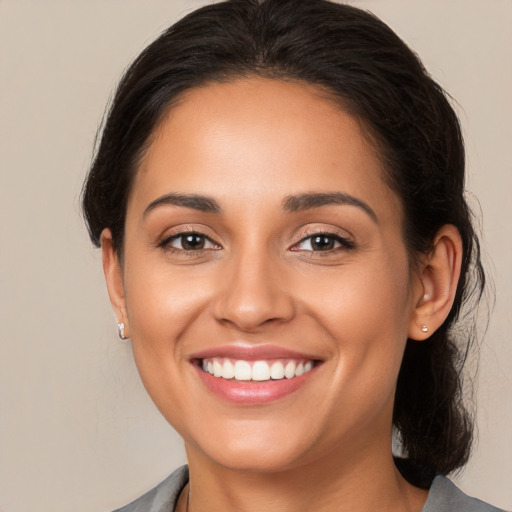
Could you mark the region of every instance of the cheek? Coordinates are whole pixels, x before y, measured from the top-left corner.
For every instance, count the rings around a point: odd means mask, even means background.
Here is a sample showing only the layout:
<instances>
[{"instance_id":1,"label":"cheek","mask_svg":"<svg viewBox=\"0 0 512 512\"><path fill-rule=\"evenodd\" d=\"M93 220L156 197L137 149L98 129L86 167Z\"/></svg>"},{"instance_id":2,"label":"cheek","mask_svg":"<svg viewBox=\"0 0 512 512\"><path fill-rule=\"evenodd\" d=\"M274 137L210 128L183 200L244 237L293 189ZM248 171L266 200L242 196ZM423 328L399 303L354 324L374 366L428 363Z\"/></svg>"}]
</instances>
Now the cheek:
<instances>
[{"instance_id":1,"label":"cheek","mask_svg":"<svg viewBox=\"0 0 512 512\"><path fill-rule=\"evenodd\" d=\"M387 258L382 258L381 252L379 258L371 259L364 265L356 265L340 269L335 274L316 280L315 287L308 295L310 307L316 316L318 324L326 330L334 351L337 355L338 377L341 381L356 382L360 390L376 389L380 385L389 389L395 385L406 342L410 316L412 312L411 301L410 279L406 254L392 254Z\"/></svg>"},{"instance_id":2,"label":"cheek","mask_svg":"<svg viewBox=\"0 0 512 512\"><path fill-rule=\"evenodd\" d=\"M127 307L132 340L133 356L143 384L152 400L165 418L180 432L188 432L184 426L190 417L189 392L192 385L188 360L183 355L186 348L186 339L202 320L210 302L209 291L210 286L193 286L193 281L187 275L186 271L171 271L163 265L139 264L145 260L137 259L137 264L127 268L125 284ZM195 418L196 423L200 424L200 418Z\"/></svg>"},{"instance_id":3,"label":"cheek","mask_svg":"<svg viewBox=\"0 0 512 512\"><path fill-rule=\"evenodd\" d=\"M201 276L191 279L188 269L171 269L164 264L152 263L151 259L142 264L143 259L138 259L132 267L127 265L125 285L127 307L132 335L135 341L145 344L154 344L163 343L168 347L170 342L175 343L179 340L182 333L191 323L198 314L198 310L206 308L210 297L209 274L203 270ZM198 286L198 282L202 282L202 286Z\"/></svg>"},{"instance_id":4,"label":"cheek","mask_svg":"<svg viewBox=\"0 0 512 512\"><path fill-rule=\"evenodd\" d=\"M406 333L411 309L410 304L411 298L408 267L398 261L390 262L375 257L364 264L348 266L315 278L313 287L303 290L302 294L322 318L321 323L329 328L333 337L346 332L358 338L367 336L373 340L380 331L384 336L399 332Z\"/></svg>"},{"instance_id":5,"label":"cheek","mask_svg":"<svg viewBox=\"0 0 512 512\"><path fill-rule=\"evenodd\" d=\"M146 257L126 261L125 274L125 286L127 310L134 357L141 378L149 394L167 418L164 409L166 403L171 403L173 408L180 408L179 402L184 383L180 377L189 362L183 356L185 334L190 332L199 322L211 301L207 273L203 272L201 279L203 286L197 286L197 281L191 278L187 269L170 269L167 265L152 261Z\"/></svg>"},{"instance_id":6,"label":"cheek","mask_svg":"<svg viewBox=\"0 0 512 512\"><path fill-rule=\"evenodd\" d=\"M324 399L316 405L319 415L330 419L332 436L328 443L335 443L338 435L350 436L354 439L365 437L364 432L371 438L373 432L387 432L390 427L396 384L407 336L407 322L404 313L408 311L409 290L407 273L399 271L384 272L384 268L376 264L364 269L350 271L333 289L333 280L322 287L319 281L318 301L315 307L318 322L328 333L333 353L332 386L326 389Z\"/></svg>"}]
</instances>

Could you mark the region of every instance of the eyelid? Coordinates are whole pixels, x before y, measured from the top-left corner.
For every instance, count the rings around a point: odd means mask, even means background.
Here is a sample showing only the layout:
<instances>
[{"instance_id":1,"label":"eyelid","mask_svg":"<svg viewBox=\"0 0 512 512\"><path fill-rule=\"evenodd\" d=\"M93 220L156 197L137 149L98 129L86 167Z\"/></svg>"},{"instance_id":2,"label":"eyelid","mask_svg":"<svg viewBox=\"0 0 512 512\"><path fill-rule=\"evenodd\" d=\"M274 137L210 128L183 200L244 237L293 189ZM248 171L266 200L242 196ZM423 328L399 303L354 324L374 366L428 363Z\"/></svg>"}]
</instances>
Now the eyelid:
<instances>
[{"instance_id":1,"label":"eyelid","mask_svg":"<svg viewBox=\"0 0 512 512\"><path fill-rule=\"evenodd\" d=\"M341 234L338 230L319 227L317 228L310 228L303 231L297 236L298 240L288 249L293 251L316 252L322 252L327 253L339 250L346 250L355 249L356 245L351 236ZM205 233L205 230L194 226L179 226L166 233L155 245L157 248L166 248L181 252L197 252L207 250L218 250L223 248L221 244L217 242L214 238ZM173 247L168 244L172 241L188 234L196 234L203 237L215 247L213 248L206 248L194 250L181 249ZM315 236L323 236L333 237L341 246L325 251L317 251L305 249L299 249L298 245Z\"/></svg>"},{"instance_id":2,"label":"eyelid","mask_svg":"<svg viewBox=\"0 0 512 512\"><path fill-rule=\"evenodd\" d=\"M215 250L221 249L222 247L219 243L215 241L212 237L208 235L202 230L195 227L187 226L180 226L169 232L164 236L157 242L156 247L161 248L167 248L182 252L193 252L205 250L205 249L199 249L195 251L191 250L181 249L169 246L170 242L183 236L192 234L196 234L203 237L215 246ZM207 248L206 250L212 250L212 248Z\"/></svg>"},{"instance_id":3,"label":"eyelid","mask_svg":"<svg viewBox=\"0 0 512 512\"><path fill-rule=\"evenodd\" d=\"M323 252L327 253L342 249L350 250L351 249L355 249L356 246L353 240L347 236L341 234L337 231L331 229L321 228L314 229L310 229L300 234L300 239L291 246L290 250L294 251L315 252ZM297 247L302 243L315 236L327 236L332 237L341 244L341 247L334 248L329 251L315 251L304 249L298 249Z\"/></svg>"}]
</instances>

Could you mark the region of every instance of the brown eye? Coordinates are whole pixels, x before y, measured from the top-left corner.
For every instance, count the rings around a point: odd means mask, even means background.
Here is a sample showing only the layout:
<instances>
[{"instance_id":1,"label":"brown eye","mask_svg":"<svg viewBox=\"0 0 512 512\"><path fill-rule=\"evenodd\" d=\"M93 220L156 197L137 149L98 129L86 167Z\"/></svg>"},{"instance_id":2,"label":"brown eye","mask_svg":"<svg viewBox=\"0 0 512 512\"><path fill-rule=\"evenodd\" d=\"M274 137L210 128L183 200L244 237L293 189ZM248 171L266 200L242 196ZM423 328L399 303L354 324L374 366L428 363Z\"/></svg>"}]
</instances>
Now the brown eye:
<instances>
[{"instance_id":1,"label":"brown eye","mask_svg":"<svg viewBox=\"0 0 512 512\"><path fill-rule=\"evenodd\" d=\"M161 246L176 250L189 251L198 251L208 249L219 249L220 247L214 243L207 237L200 233L182 233L171 237L162 242Z\"/></svg>"},{"instance_id":2,"label":"brown eye","mask_svg":"<svg viewBox=\"0 0 512 512\"><path fill-rule=\"evenodd\" d=\"M330 250L335 248L335 241L334 236L330 235L319 235L311 237L310 243L313 250L317 251L321 251Z\"/></svg>"},{"instance_id":3,"label":"brown eye","mask_svg":"<svg viewBox=\"0 0 512 512\"><path fill-rule=\"evenodd\" d=\"M204 248L205 244L205 237L201 235L197 234L189 234L187 235L183 235L179 238L181 238L181 245L184 250L199 250Z\"/></svg>"},{"instance_id":4,"label":"brown eye","mask_svg":"<svg viewBox=\"0 0 512 512\"><path fill-rule=\"evenodd\" d=\"M352 249L355 247L353 242L337 234L323 233L318 233L305 238L294 247L293 250L300 251L324 252L333 251L339 249Z\"/></svg>"}]
</instances>

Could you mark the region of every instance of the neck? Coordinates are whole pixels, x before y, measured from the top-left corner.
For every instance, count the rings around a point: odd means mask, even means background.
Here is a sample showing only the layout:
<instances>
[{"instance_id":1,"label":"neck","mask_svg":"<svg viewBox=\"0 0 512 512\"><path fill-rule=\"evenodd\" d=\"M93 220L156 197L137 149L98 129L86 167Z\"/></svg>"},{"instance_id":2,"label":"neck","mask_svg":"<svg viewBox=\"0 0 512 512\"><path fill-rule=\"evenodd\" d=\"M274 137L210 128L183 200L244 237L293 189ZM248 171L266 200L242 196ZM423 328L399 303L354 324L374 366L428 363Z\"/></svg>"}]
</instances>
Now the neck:
<instances>
[{"instance_id":1,"label":"neck","mask_svg":"<svg viewBox=\"0 0 512 512\"><path fill-rule=\"evenodd\" d=\"M395 467L390 450L376 451L373 446L362 453L358 448L356 460L350 453L331 452L321 460L316 460L296 468L273 472L238 470L221 466L187 446L190 472L190 486L185 491L181 504L185 505L190 490L190 500L187 512L235 512L258 512L263 509L267 512L304 512L314 510L318 512L353 512L375 510L399 512L420 512L428 493L412 486L405 481Z\"/></svg>"}]
</instances>

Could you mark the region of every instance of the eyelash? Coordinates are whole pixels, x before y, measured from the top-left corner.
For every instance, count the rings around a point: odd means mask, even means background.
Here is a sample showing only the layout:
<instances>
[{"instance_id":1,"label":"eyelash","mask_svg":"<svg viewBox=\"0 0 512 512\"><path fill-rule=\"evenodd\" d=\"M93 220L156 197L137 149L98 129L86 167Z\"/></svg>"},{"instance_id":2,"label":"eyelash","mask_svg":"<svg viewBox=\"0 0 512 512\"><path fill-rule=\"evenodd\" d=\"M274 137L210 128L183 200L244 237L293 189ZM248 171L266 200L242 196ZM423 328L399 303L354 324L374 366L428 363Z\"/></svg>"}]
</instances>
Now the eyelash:
<instances>
[{"instance_id":1,"label":"eyelash","mask_svg":"<svg viewBox=\"0 0 512 512\"><path fill-rule=\"evenodd\" d=\"M300 241L294 244L290 249L290 251L331 254L334 252L352 250L356 247L354 242L345 237L333 232L325 231L313 231L305 234ZM206 235L196 230L185 230L167 237L158 244L158 247L173 253L190 254L196 254L206 250L218 250L222 248L210 238ZM213 247L202 247L198 249L186 249L173 247L171 243L182 238L182 246L186 236L196 236L202 238L204 244L210 243ZM319 238L323 237L329 239L335 244L339 244L338 247L334 247L324 250L313 250L312 242L315 237ZM308 241L312 249L301 249L298 247Z\"/></svg>"},{"instance_id":2,"label":"eyelash","mask_svg":"<svg viewBox=\"0 0 512 512\"><path fill-rule=\"evenodd\" d=\"M312 231L304 235L298 243L294 244L290 250L300 252L298 251L317 253L331 254L334 252L352 250L356 248L354 242L338 233L326 231ZM334 247L323 251L321 250L303 249L297 248L302 244L309 241L311 246L313 238L320 238L323 237L330 239L335 243L339 243L339 247Z\"/></svg>"},{"instance_id":3,"label":"eyelash","mask_svg":"<svg viewBox=\"0 0 512 512\"><path fill-rule=\"evenodd\" d=\"M217 244L210 238L204 234L196 230L185 230L167 237L158 244L157 247L162 248L170 252L175 253L196 254L204 250L217 250L222 248ZM182 239L182 245L186 236L196 236L202 238L204 241L204 243L210 243L215 247L210 247L206 248L202 247L199 249L183 249L177 248L172 246L171 243L176 240Z\"/></svg>"}]
</instances>

